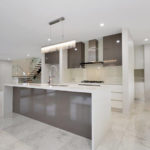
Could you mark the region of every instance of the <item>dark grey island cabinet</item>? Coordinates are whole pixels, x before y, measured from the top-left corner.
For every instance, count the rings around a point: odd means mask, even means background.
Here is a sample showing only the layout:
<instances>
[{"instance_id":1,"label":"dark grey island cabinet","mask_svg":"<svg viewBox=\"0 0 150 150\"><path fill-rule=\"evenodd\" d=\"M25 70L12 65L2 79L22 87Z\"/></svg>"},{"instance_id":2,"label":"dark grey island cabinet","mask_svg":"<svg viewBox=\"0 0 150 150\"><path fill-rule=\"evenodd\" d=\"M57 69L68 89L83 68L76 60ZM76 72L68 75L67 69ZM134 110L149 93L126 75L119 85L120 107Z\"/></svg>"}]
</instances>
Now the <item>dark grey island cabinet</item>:
<instances>
[{"instance_id":1,"label":"dark grey island cabinet","mask_svg":"<svg viewBox=\"0 0 150 150\"><path fill-rule=\"evenodd\" d=\"M80 64L84 62L85 60L85 44L81 42L77 42L79 43L76 43L76 48L74 48L68 49L68 68L79 68L82 66Z\"/></svg>"},{"instance_id":2,"label":"dark grey island cabinet","mask_svg":"<svg viewBox=\"0 0 150 150\"><path fill-rule=\"evenodd\" d=\"M114 65L117 66L121 66L122 64L122 35L120 32L119 34L111 35L103 37L103 54L104 66Z\"/></svg>"},{"instance_id":3,"label":"dark grey island cabinet","mask_svg":"<svg viewBox=\"0 0 150 150\"><path fill-rule=\"evenodd\" d=\"M45 64L53 64L51 65L55 64L59 64L59 51L55 51L53 52L45 53Z\"/></svg>"},{"instance_id":4,"label":"dark grey island cabinet","mask_svg":"<svg viewBox=\"0 0 150 150\"><path fill-rule=\"evenodd\" d=\"M92 150L97 150L98 147L102 140L110 129L111 117L111 99L110 101L111 95L110 90L104 87L95 87L92 89L89 87L84 88L80 86L73 86L69 85L64 87L62 86L54 86L35 84L9 84L4 86L4 102L2 110L3 110L2 114L5 116L12 114L12 112L31 118L50 125L55 127L80 136L91 139L90 145ZM53 140L49 140L49 142L53 142ZM60 140L57 142L61 142Z\"/></svg>"}]
</instances>

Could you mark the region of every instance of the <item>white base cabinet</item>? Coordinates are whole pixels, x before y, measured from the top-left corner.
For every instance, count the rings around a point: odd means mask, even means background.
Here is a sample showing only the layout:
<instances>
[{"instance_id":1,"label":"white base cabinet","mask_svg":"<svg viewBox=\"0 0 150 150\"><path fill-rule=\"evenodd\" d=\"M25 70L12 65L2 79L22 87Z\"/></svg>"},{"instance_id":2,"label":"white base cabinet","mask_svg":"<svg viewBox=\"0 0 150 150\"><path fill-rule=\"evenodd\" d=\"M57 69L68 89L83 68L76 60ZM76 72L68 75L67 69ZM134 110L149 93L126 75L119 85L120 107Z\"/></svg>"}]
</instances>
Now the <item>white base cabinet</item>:
<instances>
[{"instance_id":1,"label":"white base cabinet","mask_svg":"<svg viewBox=\"0 0 150 150\"><path fill-rule=\"evenodd\" d=\"M111 93L111 106L113 109L122 110L123 106L123 94L122 85L105 85L103 86L108 86L109 89L110 87Z\"/></svg>"}]
</instances>

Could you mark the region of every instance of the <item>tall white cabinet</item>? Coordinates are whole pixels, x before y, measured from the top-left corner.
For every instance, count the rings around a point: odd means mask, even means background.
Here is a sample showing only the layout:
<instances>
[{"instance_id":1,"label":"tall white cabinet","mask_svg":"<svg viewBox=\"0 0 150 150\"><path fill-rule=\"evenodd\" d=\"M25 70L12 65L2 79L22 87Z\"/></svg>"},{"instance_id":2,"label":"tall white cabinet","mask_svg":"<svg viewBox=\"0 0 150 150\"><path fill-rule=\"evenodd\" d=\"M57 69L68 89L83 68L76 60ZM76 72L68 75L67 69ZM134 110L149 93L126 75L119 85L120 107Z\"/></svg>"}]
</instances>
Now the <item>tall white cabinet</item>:
<instances>
[{"instance_id":1,"label":"tall white cabinet","mask_svg":"<svg viewBox=\"0 0 150 150\"><path fill-rule=\"evenodd\" d=\"M138 46L135 46L135 53L134 51L135 57L135 68L134 66L135 70L135 99L138 100L143 100L145 99L144 84L144 46L142 45Z\"/></svg>"},{"instance_id":2,"label":"tall white cabinet","mask_svg":"<svg viewBox=\"0 0 150 150\"><path fill-rule=\"evenodd\" d=\"M135 46L135 54L134 52L135 56L135 69L144 69L144 46L142 45L138 46Z\"/></svg>"},{"instance_id":3,"label":"tall white cabinet","mask_svg":"<svg viewBox=\"0 0 150 150\"><path fill-rule=\"evenodd\" d=\"M149 45L145 45L144 48L144 71L145 85L145 99L146 101L150 101L150 43Z\"/></svg>"}]
</instances>

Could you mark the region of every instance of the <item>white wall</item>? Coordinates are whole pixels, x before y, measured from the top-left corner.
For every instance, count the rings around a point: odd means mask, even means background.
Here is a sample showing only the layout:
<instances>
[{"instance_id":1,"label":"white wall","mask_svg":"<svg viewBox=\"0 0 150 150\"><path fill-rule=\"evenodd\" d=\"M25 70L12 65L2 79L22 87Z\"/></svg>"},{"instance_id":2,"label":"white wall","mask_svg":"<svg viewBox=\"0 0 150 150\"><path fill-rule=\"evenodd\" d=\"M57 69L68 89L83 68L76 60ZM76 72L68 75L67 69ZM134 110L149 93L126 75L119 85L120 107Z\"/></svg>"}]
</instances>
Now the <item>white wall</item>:
<instances>
[{"instance_id":1,"label":"white wall","mask_svg":"<svg viewBox=\"0 0 150 150\"><path fill-rule=\"evenodd\" d=\"M30 73L31 73L32 67L32 58L24 58L26 59L21 59L13 60L12 63L15 68L13 68L12 72L13 70L13 76L17 76L15 75L19 76L22 76L24 71L24 74L25 72L27 76L29 72ZM16 70L16 66L19 66L18 70Z\"/></svg>"},{"instance_id":2,"label":"white wall","mask_svg":"<svg viewBox=\"0 0 150 150\"><path fill-rule=\"evenodd\" d=\"M0 90L4 89L3 88L3 85L7 83L11 83L12 81L12 62L8 61L0 61Z\"/></svg>"},{"instance_id":3,"label":"white wall","mask_svg":"<svg viewBox=\"0 0 150 150\"><path fill-rule=\"evenodd\" d=\"M135 46L135 69L144 69L144 46L142 45L138 46Z\"/></svg>"},{"instance_id":4,"label":"white wall","mask_svg":"<svg viewBox=\"0 0 150 150\"><path fill-rule=\"evenodd\" d=\"M3 93L4 92L0 91L0 117L3 116Z\"/></svg>"},{"instance_id":5,"label":"white wall","mask_svg":"<svg viewBox=\"0 0 150 150\"><path fill-rule=\"evenodd\" d=\"M144 73L145 87L145 99L146 101L150 101L150 45L145 45L144 48Z\"/></svg>"},{"instance_id":6,"label":"white wall","mask_svg":"<svg viewBox=\"0 0 150 150\"><path fill-rule=\"evenodd\" d=\"M136 45L135 48L135 65L134 69L135 67L135 73L136 71L135 76L135 99L138 100L142 100L142 102L145 98L144 87L144 76L141 75L143 75L144 65L144 45Z\"/></svg>"},{"instance_id":7,"label":"white wall","mask_svg":"<svg viewBox=\"0 0 150 150\"><path fill-rule=\"evenodd\" d=\"M36 64L40 62L40 58L36 58L32 57L31 58L17 59L12 61L13 68L12 70L13 76L20 76L25 75L22 73L25 73L27 75L32 72Z\"/></svg>"},{"instance_id":8,"label":"white wall","mask_svg":"<svg viewBox=\"0 0 150 150\"><path fill-rule=\"evenodd\" d=\"M80 68L74 69L67 69L70 70L71 81L74 82L81 82L83 80L96 80L103 81L107 84L122 84L122 66L113 66L103 67L103 66L99 64L94 64L96 65L87 65L85 69Z\"/></svg>"},{"instance_id":9,"label":"white wall","mask_svg":"<svg viewBox=\"0 0 150 150\"><path fill-rule=\"evenodd\" d=\"M134 92L135 94L134 87L134 43L130 34L128 30L127 29L123 29L122 34L122 52L123 68L123 112L125 113L129 113L130 111L130 109L134 100Z\"/></svg>"},{"instance_id":10,"label":"white wall","mask_svg":"<svg viewBox=\"0 0 150 150\"><path fill-rule=\"evenodd\" d=\"M12 81L12 62L4 61L0 61L0 116L4 115L3 114L3 109L2 111L3 105L3 90L2 92L4 84L9 83L13 82Z\"/></svg>"}]
</instances>

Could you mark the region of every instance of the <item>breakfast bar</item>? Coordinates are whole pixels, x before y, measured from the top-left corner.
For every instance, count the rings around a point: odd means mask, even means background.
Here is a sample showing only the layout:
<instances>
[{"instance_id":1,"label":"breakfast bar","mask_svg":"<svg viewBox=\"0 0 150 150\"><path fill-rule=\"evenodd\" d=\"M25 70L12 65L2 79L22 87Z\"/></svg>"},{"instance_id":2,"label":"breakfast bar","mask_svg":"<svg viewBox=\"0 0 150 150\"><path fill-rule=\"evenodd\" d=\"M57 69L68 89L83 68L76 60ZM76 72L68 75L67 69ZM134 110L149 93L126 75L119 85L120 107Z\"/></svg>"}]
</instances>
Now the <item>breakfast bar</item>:
<instances>
[{"instance_id":1,"label":"breakfast bar","mask_svg":"<svg viewBox=\"0 0 150 150\"><path fill-rule=\"evenodd\" d=\"M14 112L40 121L51 125L61 129L65 130L92 140L92 150L96 150L103 137L108 130L110 125L111 104L110 95L110 89L103 87L91 87L75 85L58 85L38 84L6 84L4 90L4 103L3 107L4 107L3 111L4 115Z\"/></svg>"}]
</instances>

